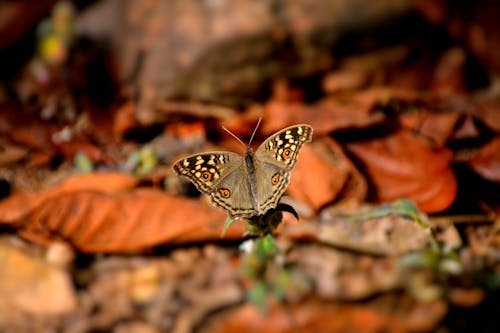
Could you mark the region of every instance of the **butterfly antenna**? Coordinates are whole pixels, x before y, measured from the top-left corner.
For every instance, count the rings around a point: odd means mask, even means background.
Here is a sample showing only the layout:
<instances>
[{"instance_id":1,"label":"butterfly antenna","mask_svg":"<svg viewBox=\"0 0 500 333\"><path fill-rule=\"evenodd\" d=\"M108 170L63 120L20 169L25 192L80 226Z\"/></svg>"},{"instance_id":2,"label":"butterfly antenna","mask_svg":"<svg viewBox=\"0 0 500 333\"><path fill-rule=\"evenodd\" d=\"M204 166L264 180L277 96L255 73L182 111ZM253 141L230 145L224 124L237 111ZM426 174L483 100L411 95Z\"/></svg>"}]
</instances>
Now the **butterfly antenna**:
<instances>
[{"instance_id":1,"label":"butterfly antenna","mask_svg":"<svg viewBox=\"0 0 500 333\"><path fill-rule=\"evenodd\" d=\"M262 119L262 116L260 116L257 124L253 132L249 142L248 145L250 145L253 139L255 134L256 134L257 130L258 129Z\"/></svg>"},{"instance_id":2,"label":"butterfly antenna","mask_svg":"<svg viewBox=\"0 0 500 333\"><path fill-rule=\"evenodd\" d=\"M222 127L223 129L232 136L244 146L246 147L246 144L239 138L233 133L229 130L223 126Z\"/></svg>"}]
</instances>

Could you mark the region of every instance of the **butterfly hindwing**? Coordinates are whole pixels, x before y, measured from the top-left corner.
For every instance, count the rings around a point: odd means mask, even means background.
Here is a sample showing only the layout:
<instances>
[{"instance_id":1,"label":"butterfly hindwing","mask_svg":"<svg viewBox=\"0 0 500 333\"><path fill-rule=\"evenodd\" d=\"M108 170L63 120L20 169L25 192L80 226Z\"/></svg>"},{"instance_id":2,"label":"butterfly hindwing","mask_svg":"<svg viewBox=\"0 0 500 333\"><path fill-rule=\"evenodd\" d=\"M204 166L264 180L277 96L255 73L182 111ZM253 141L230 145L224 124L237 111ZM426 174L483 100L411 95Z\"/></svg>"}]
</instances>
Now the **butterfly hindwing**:
<instances>
[{"instance_id":1,"label":"butterfly hindwing","mask_svg":"<svg viewBox=\"0 0 500 333\"><path fill-rule=\"evenodd\" d=\"M232 218L243 216L251 216L256 214L256 212L251 195L251 191L248 179L248 174L244 171L243 164L241 168L234 170L221 180L217 185L217 187L210 195L212 202L224 209Z\"/></svg>"},{"instance_id":2,"label":"butterfly hindwing","mask_svg":"<svg viewBox=\"0 0 500 333\"><path fill-rule=\"evenodd\" d=\"M290 181L290 171L281 168L275 164L273 164L256 160L256 177L258 181L256 188L257 196L256 194L258 209L259 213L264 214L268 209L275 208L279 200L287 188Z\"/></svg>"}]
</instances>

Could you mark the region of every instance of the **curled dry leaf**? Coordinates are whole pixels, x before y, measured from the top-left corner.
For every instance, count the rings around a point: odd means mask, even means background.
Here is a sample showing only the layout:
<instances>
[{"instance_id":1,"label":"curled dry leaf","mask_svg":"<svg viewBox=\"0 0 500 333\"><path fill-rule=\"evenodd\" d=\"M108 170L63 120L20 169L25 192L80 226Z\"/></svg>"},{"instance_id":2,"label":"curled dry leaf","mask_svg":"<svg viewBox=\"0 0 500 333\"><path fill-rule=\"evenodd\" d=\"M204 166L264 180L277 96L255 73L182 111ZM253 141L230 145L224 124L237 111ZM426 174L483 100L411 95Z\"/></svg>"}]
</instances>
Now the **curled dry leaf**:
<instances>
[{"instance_id":1,"label":"curled dry leaf","mask_svg":"<svg viewBox=\"0 0 500 333\"><path fill-rule=\"evenodd\" d=\"M480 149L467 163L479 174L484 178L490 181L496 182L500 182L500 136L498 136Z\"/></svg>"},{"instance_id":2,"label":"curled dry leaf","mask_svg":"<svg viewBox=\"0 0 500 333\"><path fill-rule=\"evenodd\" d=\"M456 178L449 164L452 157L451 151L443 147L436 148L423 139L418 137L406 130L401 130L388 136L366 142L352 143L347 145L348 149L361 161L375 188L378 200L382 202L390 202L402 198L407 198L415 202L420 209L426 212L436 212L446 209L454 200L457 190L457 183Z\"/></svg>"},{"instance_id":3,"label":"curled dry leaf","mask_svg":"<svg viewBox=\"0 0 500 333\"><path fill-rule=\"evenodd\" d=\"M371 111L372 104L368 105L363 103L363 101L354 100L341 102L332 99L323 101L322 103L311 106L296 102L281 101L279 100L270 101L266 106L264 112L264 118L262 130L265 134L270 134L292 124L305 123L310 125L314 128L315 136L326 134L335 130L353 127L366 127L382 122L385 117L380 113L372 114Z\"/></svg>"},{"instance_id":4,"label":"curled dry leaf","mask_svg":"<svg viewBox=\"0 0 500 333\"><path fill-rule=\"evenodd\" d=\"M290 125L300 123L305 123L309 124L314 128L315 136L332 132L332 131L353 128L364 128L375 125L380 124L385 120L385 116L381 113L373 113L375 106L387 104L390 100L413 101L417 99L418 94L411 90L391 88L372 88L355 94L342 97L336 96L331 98L327 98L312 106L288 100L286 96L281 96L276 97L266 104L264 112L264 118L262 131L266 134L269 134Z\"/></svg>"},{"instance_id":5,"label":"curled dry leaf","mask_svg":"<svg viewBox=\"0 0 500 333\"><path fill-rule=\"evenodd\" d=\"M326 137L304 146L296 166L293 173L291 182L287 192L300 201L305 203L316 210L328 203L338 199L355 170L354 166L350 162L344 154L339 144L329 137ZM357 190L350 188L351 199L362 201L366 193L367 185L362 181L356 183Z\"/></svg>"},{"instance_id":6,"label":"curled dry leaf","mask_svg":"<svg viewBox=\"0 0 500 333\"><path fill-rule=\"evenodd\" d=\"M88 174L72 178L57 187L35 194L18 194L0 202L0 222L11 225L19 229L19 236L44 245L59 239L67 241L83 252L118 252L131 251L168 242L173 243L219 239L225 217L224 213L199 201L180 198L168 195L158 190L132 188L135 183L134 178L118 174ZM241 237L244 228L242 224L236 224L229 231L225 238Z\"/></svg>"},{"instance_id":7,"label":"curled dry leaf","mask_svg":"<svg viewBox=\"0 0 500 333\"><path fill-rule=\"evenodd\" d=\"M439 145L443 145L452 137L456 124L463 117L459 113L453 112L444 112L438 113L425 110L419 112L403 114L400 118L402 125L407 128L411 129L432 140Z\"/></svg>"}]
</instances>

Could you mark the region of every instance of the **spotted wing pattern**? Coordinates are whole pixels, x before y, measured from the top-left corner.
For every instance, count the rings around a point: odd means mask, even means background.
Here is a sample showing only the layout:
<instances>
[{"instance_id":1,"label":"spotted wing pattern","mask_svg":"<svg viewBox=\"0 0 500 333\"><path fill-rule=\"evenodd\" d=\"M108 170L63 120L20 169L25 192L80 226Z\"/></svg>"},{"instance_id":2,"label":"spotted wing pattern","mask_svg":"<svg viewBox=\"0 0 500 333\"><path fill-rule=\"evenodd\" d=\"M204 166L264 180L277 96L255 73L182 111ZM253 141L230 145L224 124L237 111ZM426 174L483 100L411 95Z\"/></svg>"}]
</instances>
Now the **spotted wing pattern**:
<instances>
[{"instance_id":1,"label":"spotted wing pattern","mask_svg":"<svg viewBox=\"0 0 500 333\"><path fill-rule=\"evenodd\" d=\"M303 124L286 128L272 135L260 145L255 154L257 160L264 161L278 166L287 170L291 170L296 164L299 152L304 143L311 142L313 130L311 126Z\"/></svg>"},{"instance_id":2,"label":"spotted wing pattern","mask_svg":"<svg viewBox=\"0 0 500 333\"><path fill-rule=\"evenodd\" d=\"M224 151L213 151L215 152L210 152L192 155L178 161L173 165L173 169L176 174L186 177L192 181L200 191L209 194L214 191L217 185L222 179L233 171L239 168L242 164L243 158L236 153Z\"/></svg>"},{"instance_id":3,"label":"spotted wing pattern","mask_svg":"<svg viewBox=\"0 0 500 333\"><path fill-rule=\"evenodd\" d=\"M290 182L290 171L295 166L299 152L304 143L311 141L312 135L312 127L308 125L296 125L284 129L272 135L262 143L254 154L250 157L253 167L249 168L245 165L243 157L233 152L221 151L210 152L192 155L178 161L174 164L173 169L178 175L184 176L191 180L201 192L208 194L216 205L224 209L232 218L241 217L250 217L256 215L262 215L270 209L275 208Z\"/></svg>"}]
</instances>

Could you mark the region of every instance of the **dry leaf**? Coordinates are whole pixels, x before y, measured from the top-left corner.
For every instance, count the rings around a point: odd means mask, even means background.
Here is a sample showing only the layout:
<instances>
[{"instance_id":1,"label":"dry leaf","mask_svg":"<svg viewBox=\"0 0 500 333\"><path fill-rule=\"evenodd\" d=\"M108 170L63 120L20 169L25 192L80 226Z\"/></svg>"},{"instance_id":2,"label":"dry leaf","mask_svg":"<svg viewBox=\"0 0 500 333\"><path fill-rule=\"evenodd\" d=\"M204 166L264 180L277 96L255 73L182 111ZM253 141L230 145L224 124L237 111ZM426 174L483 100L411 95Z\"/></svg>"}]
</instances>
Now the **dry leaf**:
<instances>
[{"instance_id":1,"label":"dry leaf","mask_svg":"<svg viewBox=\"0 0 500 333\"><path fill-rule=\"evenodd\" d=\"M67 241L83 252L120 252L131 251L165 243L191 242L212 239L219 239L225 217L223 212L198 200L192 200L171 196L155 189L131 189L135 181L132 177L117 174L89 174L72 178L55 188L36 194L18 194L0 202L0 222L10 224L19 229L19 235L34 242L45 244L61 239ZM236 223L230 229L225 238L241 237L244 227L242 223Z\"/></svg>"},{"instance_id":2,"label":"dry leaf","mask_svg":"<svg viewBox=\"0 0 500 333\"><path fill-rule=\"evenodd\" d=\"M202 332L237 332L241 333L252 332L326 332L391 332L424 331L434 329L446 313L446 305L439 301L423 304L417 303L411 309L392 314L386 310L380 310L373 306L328 302L312 298L296 304L273 305L265 314L255 307L247 304L223 312L214 316L203 327ZM395 309L391 312L399 312Z\"/></svg>"},{"instance_id":3,"label":"dry leaf","mask_svg":"<svg viewBox=\"0 0 500 333\"><path fill-rule=\"evenodd\" d=\"M365 142L347 144L348 149L361 161L375 188L378 200L382 202L391 202L401 198L406 198L415 202L422 211L429 212L436 212L446 209L454 200L457 190L457 183L455 175L449 165L452 155L450 150L440 147L436 148L424 140L405 130L401 130L387 136Z\"/></svg>"},{"instance_id":4,"label":"dry leaf","mask_svg":"<svg viewBox=\"0 0 500 333\"><path fill-rule=\"evenodd\" d=\"M490 181L495 182L500 182L500 136L498 136L492 140L481 148L467 163L479 174L484 178Z\"/></svg>"},{"instance_id":5,"label":"dry leaf","mask_svg":"<svg viewBox=\"0 0 500 333\"><path fill-rule=\"evenodd\" d=\"M326 137L304 146L301 152L296 166L293 171L290 185L288 189L288 193L298 200L307 204L311 207L316 210L338 198L352 174L354 168L343 152L341 147L331 138ZM366 193L367 184L364 184L365 191L361 190L356 192L360 197L356 198L350 197L361 201ZM363 183L357 183L358 188L363 188Z\"/></svg>"},{"instance_id":6,"label":"dry leaf","mask_svg":"<svg viewBox=\"0 0 500 333\"><path fill-rule=\"evenodd\" d=\"M20 146L15 145L7 141L0 138L0 167L4 167L18 162L25 158L28 154L28 149Z\"/></svg>"},{"instance_id":7,"label":"dry leaf","mask_svg":"<svg viewBox=\"0 0 500 333\"><path fill-rule=\"evenodd\" d=\"M452 137L457 123L462 117L459 113L453 112L442 112L440 113L423 110L424 111L403 114L400 118L400 120L404 127L411 129L432 140L439 145L443 145Z\"/></svg>"}]
</instances>

